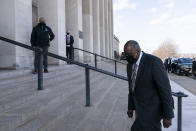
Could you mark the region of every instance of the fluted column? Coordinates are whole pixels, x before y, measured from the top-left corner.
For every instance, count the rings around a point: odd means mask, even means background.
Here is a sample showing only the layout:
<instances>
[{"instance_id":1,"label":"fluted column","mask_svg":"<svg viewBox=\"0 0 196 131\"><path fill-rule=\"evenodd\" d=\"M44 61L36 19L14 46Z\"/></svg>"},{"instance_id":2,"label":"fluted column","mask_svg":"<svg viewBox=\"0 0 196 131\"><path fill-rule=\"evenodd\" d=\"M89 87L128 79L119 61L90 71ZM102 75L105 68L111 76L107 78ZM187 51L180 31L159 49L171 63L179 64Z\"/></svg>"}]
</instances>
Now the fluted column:
<instances>
[{"instance_id":1,"label":"fluted column","mask_svg":"<svg viewBox=\"0 0 196 131\"><path fill-rule=\"evenodd\" d=\"M108 0L104 0L104 8L105 16L104 14L105 24L105 56L108 57L109 57L109 29L108 28L109 26L108 13L109 15L108 10Z\"/></svg>"},{"instance_id":2,"label":"fluted column","mask_svg":"<svg viewBox=\"0 0 196 131\"><path fill-rule=\"evenodd\" d=\"M44 17L46 20L46 24L51 27L55 35L55 39L51 42L50 46L49 51L62 56L66 56L65 38L66 25L65 20L65 0L38 0L38 13L39 17ZM57 60L53 58L51 58L49 56L49 63L52 64L61 64L65 62Z\"/></svg>"},{"instance_id":3,"label":"fluted column","mask_svg":"<svg viewBox=\"0 0 196 131\"><path fill-rule=\"evenodd\" d=\"M105 11L104 5L104 1L106 0L99 0L99 4L100 14L100 46L101 52L100 50L101 55L105 56L105 15L104 17L105 14L104 9Z\"/></svg>"},{"instance_id":4,"label":"fluted column","mask_svg":"<svg viewBox=\"0 0 196 131\"><path fill-rule=\"evenodd\" d=\"M30 45L30 37L32 29L32 0L27 0L23 1L19 0L20 1L12 0L1 0L0 3L0 17L1 15L0 24L0 36L1 36L14 40ZM32 52L23 48L5 43L7 42L0 41L0 68L14 68L27 67L31 65L32 63L32 56L33 58Z\"/></svg>"},{"instance_id":5,"label":"fluted column","mask_svg":"<svg viewBox=\"0 0 196 131\"><path fill-rule=\"evenodd\" d=\"M71 34L72 36L73 34L74 40L74 47L78 48L83 49L83 40L82 36L83 30L82 11L82 0L66 0L65 4L66 6L66 26L67 30L69 30ZM83 62L83 52L81 51L75 50L74 53L75 60Z\"/></svg>"},{"instance_id":6,"label":"fluted column","mask_svg":"<svg viewBox=\"0 0 196 131\"><path fill-rule=\"evenodd\" d=\"M111 26L112 28L111 23L111 0L108 0L108 23L109 37L109 44L108 42L109 46L109 56L111 59L112 55L112 42L111 38L112 34L111 35L112 31L111 33Z\"/></svg>"},{"instance_id":7,"label":"fluted column","mask_svg":"<svg viewBox=\"0 0 196 131\"><path fill-rule=\"evenodd\" d=\"M100 20L99 13L100 15L99 8L99 0L93 0L93 52L97 54L100 54Z\"/></svg>"},{"instance_id":8,"label":"fluted column","mask_svg":"<svg viewBox=\"0 0 196 131\"><path fill-rule=\"evenodd\" d=\"M84 50L86 50L92 52L93 52L93 17L92 0L82 0L82 4L83 10L82 9L83 15L83 44L84 42L83 46ZM91 62L93 60L93 56L86 53L84 53L84 61L87 62Z\"/></svg>"},{"instance_id":9,"label":"fluted column","mask_svg":"<svg viewBox=\"0 0 196 131\"><path fill-rule=\"evenodd\" d=\"M114 37L113 24L113 0L110 0L110 12L111 10L110 16L110 20L111 18L110 23L110 40L111 42L110 41L111 46L111 50L110 48L111 52L111 58L114 58ZM118 52L119 52L119 51L118 50Z\"/></svg>"}]
</instances>

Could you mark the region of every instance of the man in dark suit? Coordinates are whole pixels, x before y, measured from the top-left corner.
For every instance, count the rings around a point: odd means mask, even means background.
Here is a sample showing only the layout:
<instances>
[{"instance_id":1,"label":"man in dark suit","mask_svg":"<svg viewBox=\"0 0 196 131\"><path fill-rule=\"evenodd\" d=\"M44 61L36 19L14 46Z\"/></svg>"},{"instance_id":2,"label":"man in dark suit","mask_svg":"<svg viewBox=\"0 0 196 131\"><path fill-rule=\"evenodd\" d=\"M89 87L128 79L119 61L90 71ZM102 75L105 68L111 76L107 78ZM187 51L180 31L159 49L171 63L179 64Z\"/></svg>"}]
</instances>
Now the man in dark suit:
<instances>
[{"instance_id":1,"label":"man in dark suit","mask_svg":"<svg viewBox=\"0 0 196 131\"><path fill-rule=\"evenodd\" d=\"M164 65L160 59L152 55L142 52L139 45L136 41L130 40L125 44L124 49L125 54L128 62L127 69L127 73L129 86L128 105L128 111L127 113L130 118L133 117L133 112L135 111L136 118L132 126L131 131L161 131L161 121L163 118L163 124L166 129L172 124L172 118L174 117L173 108L173 102L169 80Z\"/></svg>"},{"instance_id":2,"label":"man in dark suit","mask_svg":"<svg viewBox=\"0 0 196 131\"><path fill-rule=\"evenodd\" d=\"M46 25L45 20L42 16L39 20L39 24L33 28L33 30L31 36L31 46L35 48L39 48L43 50L43 51L47 53L50 45L50 41L52 41L55 37L55 36L50 27ZM39 53L35 52L34 65L34 70L33 74L36 74L37 73L38 59L38 54ZM47 55L44 55L43 63L44 65L44 72L47 73L48 73L48 60Z\"/></svg>"},{"instance_id":3,"label":"man in dark suit","mask_svg":"<svg viewBox=\"0 0 196 131\"><path fill-rule=\"evenodd\" d=\"M68 59L73 60L73 56L74 58L73 53L73 49L74 39L72 35L70 35L70 31L67 31L66 38L66 55ZM72 64L69 62L67 62L67 64Z\"/></svg>"}]
</instances>

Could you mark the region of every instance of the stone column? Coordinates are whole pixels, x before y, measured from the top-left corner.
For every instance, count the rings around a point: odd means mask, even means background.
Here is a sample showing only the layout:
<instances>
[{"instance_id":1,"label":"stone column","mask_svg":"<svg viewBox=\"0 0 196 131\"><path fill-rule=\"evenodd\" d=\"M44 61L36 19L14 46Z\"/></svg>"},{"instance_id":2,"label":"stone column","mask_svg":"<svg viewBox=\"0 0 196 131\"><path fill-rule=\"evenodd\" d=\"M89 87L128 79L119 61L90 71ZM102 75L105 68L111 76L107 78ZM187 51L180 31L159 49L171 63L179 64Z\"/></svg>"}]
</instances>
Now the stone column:
<instances>
[{"instance_id":1,"label":"stone column","mask_svg":"<svg viewBox=\"0 0 196 131\"><path fill-rule=\"evenodd\" d=\"M104 0L104 8L105 16L104 14L105 20L105 56L108 57L109 57L109 32L108 27L109 23L108 18L108 0Z\"/></svg>"},{"instance_id":2,"label":"stone column","mask_svg":"<svg viewBox=\"0 0 196 131\"><path fill-rule=\"evenodd\" d=\"M84 47L83 45L84 50L86 50L92 52L93 52L93 19L92 4L92 0L82 0L82 4L83 10L82 8L83 16L83 39ZM87 62L91 62L93 60L93 56L86 53L84 53L84 61Z\"/></svg>"},{"instance_id":3,"label":"stone column","mask_svg":"<svg viewBox=\"0 0 196 131\"><path fill-rule=\"evenodd\" d=\"M7 38L20 42L25 44L30 45L30 37L32 29L32 0L24 0L26 1L18 0L19 1L11 0L1 0L0 9L0 17L1 15L0 24L0 35ZM17 68L30 66L32 63L32 51L27 50L20 47L15 46L5 42L0 41L0 68Z\"/></svg>"},{"instance_id":4,"label":"stone column","mask_svg":"<svg viewBox=\"0 0 196 131\"><path fill-rule=\"evenodd\" d=\"M66 56L65 36L66 27L64 26L66 25L65 20L65 0L38 0L38 13L39 17L43 17L46 19L46 23L53 31L55 35L55 39L50 43L51 47L50 45L49 51L58 55L62 56ZM49 63L52 64L60 64L65 63L62 61L58 61L60 60L54 59L49 57Z\"/></svg>"},{"instance_id":5,"label":"stone column","mask_svg":"<svg viewBox=\"0 0 196 131\"><path fill-rule=\"evenodd\" d=\"M111 13L112 17L112 24L111 22L112 30L112 58L114 58L114 25L113 12L113 0L111 0L111 4L112 10L111 9L112 15ZM119 52L119 51L118 50L118 52Z\"/></svg>"},{"instance_id":6,"label":"stone column","mask_svg":"<svg viewBox=\"0 0 196 131\"><path fill-rule=\"evenodd\" d=\"M105 56L105 18L104 14L105 16L104 7L104 0L99 0L99 4L100 14L100 51L101 55Z\"/></svg>"},{"instance_id":7,"label":"stone column","mask_svg":"<svg viewBox=\"0 0 196 131\"><path fill-rule=\"evenodd\" d=\"M111 0L108 0L108 23L109 37L109 44L108 42L109 46L109 57L111 58L112 53L111 55L112 51L112 46L111 33Z\"/></svg>"},{"instance_id":8,"label":"stone column","mask_svg":"<svg viewBox=\"0 0 196 131\"><path fill-rule=\"evenodd\" d=\"M82 13L82 0L66 0L66 4L65 2L66 8L66 26L67 30L69 30L71 34L72 36L73 34L74 40L74 47L78 48L83 49L83 30ZM83 62L83 52L81 51L75 50L74 52L75 60L82 62Z\"/></svg>"},{"instance_id":9,"label":"stone column","mask_svg":"<svg viewBox=\"0 0 196 131\"><path fill-rule=\"evenodd\" d=\"M111 56L109 57L114 58L114 38L113 25L113 0L110 0L110 41L111 49L110 47L111 55Z\"/></svg>"},{"instance_id":10,"label":"stone column","mask_svg":"<svg viewBox=\"0 0 196 131\"><path fill-rule=\"evenodd\" d=\"M99 0L93 0L93 52L97 54L100 54L100 20L99 13L100 15L99 10Z\"/></svg>"}]
</instances>

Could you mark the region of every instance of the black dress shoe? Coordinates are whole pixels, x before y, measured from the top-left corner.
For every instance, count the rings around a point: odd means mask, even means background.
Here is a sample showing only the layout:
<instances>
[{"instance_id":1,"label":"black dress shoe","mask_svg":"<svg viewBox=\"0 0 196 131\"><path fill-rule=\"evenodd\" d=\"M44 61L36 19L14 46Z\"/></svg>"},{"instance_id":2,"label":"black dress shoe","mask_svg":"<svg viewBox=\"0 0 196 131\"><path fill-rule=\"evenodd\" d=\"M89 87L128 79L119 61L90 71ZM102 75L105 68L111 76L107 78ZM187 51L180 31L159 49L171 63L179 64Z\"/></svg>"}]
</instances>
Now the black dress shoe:
<instances>
[{"instance_id":1,"label":"black dress shoe","mask_svg":"<svg viewBox=\"0 0 196 131\"><path fill-rule=\"evenodd\" d=\"M47 69L44 69L44 73L49 73Z\"/></svg>"},{"instance_id":2,"label":"black dress shoe","mask_svg":"<svg viewBox=\"0 0 196 131\"><path fill-rule=\"evenodd\" d=\"M35 70L34 69L33 74L37 74L37 70Z\"/></svg>"}]
</instances>

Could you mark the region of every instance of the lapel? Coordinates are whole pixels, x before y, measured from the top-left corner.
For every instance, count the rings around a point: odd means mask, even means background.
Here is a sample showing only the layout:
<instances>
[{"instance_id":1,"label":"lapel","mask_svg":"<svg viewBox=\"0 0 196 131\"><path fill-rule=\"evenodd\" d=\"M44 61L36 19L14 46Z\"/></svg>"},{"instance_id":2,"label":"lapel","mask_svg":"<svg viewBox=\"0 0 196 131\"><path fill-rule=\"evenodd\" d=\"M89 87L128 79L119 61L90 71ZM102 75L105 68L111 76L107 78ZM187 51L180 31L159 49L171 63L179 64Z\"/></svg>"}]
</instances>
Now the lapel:
<instances>
[{"instance_id":1,"label":"lapel","mask_svg":"<svg viewBox=\"0 0 196 131\"><path fill-rule=\"evenodd\" d=\"M127 79L131 80L132 72L132 68L133 64L129 64L128 67L128 76L129 78Z\"/></svg>"},{"instance_id":2,"label":"lapel","mask_svg":"<svg viewBox=\"0 0 196 131\"><path fill-rule=\"evenodd\" d=\"M132 72L132 68L133 64L128 63L127 69L128 67L127 72L128 80L129 88L129 92L133 92L132 91L131 87L130 89L131 85L131 80Z\"/></svg>"},{"instance_id":3,"label":"lapel","mask_svg":"<svg viewBox=\"0 0 196 131\"><path fill-rule=\"evenodd\" d=\"M145 65L145 59L146 55L143 51L143 54L139 65L136 79L135 84L136 86L139 81L140 76L142 75L144 71L143 72Z\"/></svg>"}]
</instances>

